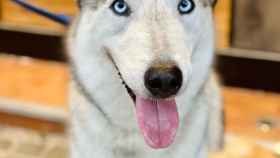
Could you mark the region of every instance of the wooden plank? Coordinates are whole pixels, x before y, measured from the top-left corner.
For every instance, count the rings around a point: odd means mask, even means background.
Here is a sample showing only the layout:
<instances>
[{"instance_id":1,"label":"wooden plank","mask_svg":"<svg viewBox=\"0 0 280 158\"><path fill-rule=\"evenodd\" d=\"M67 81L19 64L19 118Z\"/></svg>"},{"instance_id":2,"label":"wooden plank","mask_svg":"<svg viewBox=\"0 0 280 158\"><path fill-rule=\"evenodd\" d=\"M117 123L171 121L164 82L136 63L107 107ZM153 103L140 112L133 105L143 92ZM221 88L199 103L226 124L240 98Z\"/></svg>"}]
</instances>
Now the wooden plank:
<instances>
[{"instance_id":1,"label":"wooden plank","mask_svg":"<svg viewBox=\"0 0 280 158\"><path fill-rule=\"evenodd\" d=\"M280 7L280 1L274 0L238 0L234 1L235 5L234 9L235 17L234 15L233 45L234 47L252 49L256 49L263 50L280 52L280 29L279 31L280 25L279 21L280 19L278 14Z\"/></svg>"},{"instance_id":2,"label":"wooden plank","mask_svg":"<svg viewBox=\"0 0 280 158\"><path fill-rule=\"evenodd\" d=\"M235 58L239 58L255 60L260 60L274 62L279 62L280 64L280 54L277 52L264 51L258 50L248 49L230 48L226 49L218 49L216 53L221 56L225 56Z\"/></svg>"},{"instance_id":3,"label":"wooden plank","mask_svg":"<svg viewBox=\"0 0 280 158\"><path fill-rule=\"evenodd\" d=\"M226 116L226 123L227 121L226 131L230 133L236 133L240 135L252 138L274 141L280 141L280 94L276 93L267 92L261 91L257 91L246 89L228 87L223 90L225 106ZM263 120L268 121L272 121L272 127L267 130L266 129L262 129L261 124Z\"/></svg>"},{"instance_id":4,"label":"wooden plank","mask_svg":"<svg viewBox=\"0 0 280 158\"><path fill-rule=\"evenodd\" d=\"M217 42L216 44L218 48L226 48L230 47L230 43L231 27L231 20L232 20L231 16L232 1L230 0L218 0L217 7L216 5L215 12L215 18L216 28Z\"/></svg>"},{"instance_id":5,"label":"wooden plank","mask_svg":"<svg viewBox=\"0 0 280 158\"><path fill-rule=\"evenodd\" d=\"M1 0L0 3L0 22L2 20L3 8L3 1Z\"/></svg>"},{"instance_id":6,"label":"wooden plank","mask_svg":"<svg viewBox=\"0 0 280 158\"><path fill-rule=\"evenodd\" d=\"M3 13L1 22L7 25L13 25L19 28L29 27L32 28L47 29L53 31L58 31L63 32L65 31L65 27L52 21L28 11L25 9L17 5L10 0L1 0L3 6L2 15ZM40 7L45 8L53 12L58 13L62 13L69 16L74 16L77 12L77 8L74 0L51 0L53 1L45 0L29 0L28 2Z\"/></svg>"},{"instance_id":7,"label":"wooden plank","mask_svg":"<svg viewBox=\"0 0 280 158\"><path fill-rule=\"evenodd\" d=\"M225 117L227 138L226 141L225 148L222 152L214 153L210 153L210 158L275 158L279 157L278 149L276 144L280 142L280 94L268 92L245 89L229 87L225 87L223 91L225 107ZM260 126L258 122L264 118L268 121L274 121L272 128L265 126ZM268 143L273 143L270 147L265 146Z\"/></svg>"},{"instance_id":8,"label":"wooden plank","mask_svg":"<svg viewBox=\"0 0 280 158\"><path fill-rule=\"evenodd\" d=\"M276 151L274 151L267 149L262 146L258 145L254 140L246 138L247 137L238 137L233 138L228 139L225 145L225 149L222 152L210 153L209 158L279 158L279 156L277 156Z\"/></svg>"},{"instance_id":9,"label":"wooden plank","mask_svg":"<svg viewBox=\"0 0 280 158\"><path fill-rule=\"evenodd\" d=\"M0 112L0 124L3 125L15 126L27 128L36 130L44 132L58 132L60 133L65 132L66 128L64 127L67 125L61 123L46 121L47 120L36 119L25 117L19 115L15 115L6 113Z\"/></svg>"},{"instance_id":10,"label":"wooden plank","mask_svg":"<svg viewBox=\"0 0 280 158\"><path fill-rule=\"evenodd\" d=\"M8 98L20 100L26 102L31 102L39 105L42 104L46 104L50 106L57 106L66 105L67 101L67 97L68 81L69 77L68 70L65 64L61 63L45 61L41 60L37 60L26 57L20 57L0 55L0 73L1 71L0 80L0 96Z\"/></svg>"}]
</instances>

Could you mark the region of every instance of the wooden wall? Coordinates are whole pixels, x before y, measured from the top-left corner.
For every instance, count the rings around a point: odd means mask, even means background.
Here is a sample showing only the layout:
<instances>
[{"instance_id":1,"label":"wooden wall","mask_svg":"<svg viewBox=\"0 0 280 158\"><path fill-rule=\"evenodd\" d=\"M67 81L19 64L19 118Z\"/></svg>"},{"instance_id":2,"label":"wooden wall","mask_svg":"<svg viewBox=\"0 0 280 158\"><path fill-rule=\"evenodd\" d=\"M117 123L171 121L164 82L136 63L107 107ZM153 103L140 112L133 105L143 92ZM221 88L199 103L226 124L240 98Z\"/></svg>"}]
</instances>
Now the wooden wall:
<instances>
[{"instance_id":1,"label":"wooden wall","mask_svg":"<svg viewBox=\"0 0 280 158\"><path fill-rule=\"evenodd\" d=\"M20 57L12 56L0 55L0 97L8 98L14 100L14 99L19 100L25 102L29 102L37 104L46 104L55 106L58 105L67 105L67 97L66 93L68 88L69 73L66 65L61 63L39 60L33 59L26 57Z\"/></svg>"},{"instance_id":2,"label":"wooden wall","mask_svg":"<svg viewBox=\"0 0 280 158\"><path fill-rule=\"evenodd\" d=\"M230 42L231 28L232 12L232 1L230 0L218 0L217 7L216 5L215 12L216 31L217 35L217 47L220 48L226 48L230 47Z\"/></svg>"},{"instance_id":3,"label":"wooden wall","mask_svg":"<svg viewBox=\"0 0 280 158\"><path fill-rule=\"evenodd\" d=\"M280 52L280 19L279 15L280 5L280 0L234 0L234 15L235 13L234 20L233 43L234 47L254 49Z\"/></svg>"}]
</instances>

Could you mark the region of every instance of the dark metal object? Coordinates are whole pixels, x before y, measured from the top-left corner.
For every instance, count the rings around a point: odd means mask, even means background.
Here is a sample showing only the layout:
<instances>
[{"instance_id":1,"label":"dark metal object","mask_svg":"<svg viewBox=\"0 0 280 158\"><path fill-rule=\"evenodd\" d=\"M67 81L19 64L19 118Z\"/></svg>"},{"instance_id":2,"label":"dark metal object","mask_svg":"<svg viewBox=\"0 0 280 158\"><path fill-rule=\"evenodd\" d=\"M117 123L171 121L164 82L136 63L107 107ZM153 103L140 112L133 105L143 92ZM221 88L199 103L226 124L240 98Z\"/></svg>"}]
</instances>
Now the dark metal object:
<instances>
[{"instance_id":1,"label":"dark metal object","mask_svg":"<svg viewBox=\"0 0 280 158\"><path fill-rule=\"evenodd\" d=\"M31 4L24 0L12 0L12 1L26 9L33 12L38 14L47 18L63 25L67 26L69 25L71 21L71 17L67 16L63 14L56 14L51 12L47 10Z\"/></svg>"}]
</instances>

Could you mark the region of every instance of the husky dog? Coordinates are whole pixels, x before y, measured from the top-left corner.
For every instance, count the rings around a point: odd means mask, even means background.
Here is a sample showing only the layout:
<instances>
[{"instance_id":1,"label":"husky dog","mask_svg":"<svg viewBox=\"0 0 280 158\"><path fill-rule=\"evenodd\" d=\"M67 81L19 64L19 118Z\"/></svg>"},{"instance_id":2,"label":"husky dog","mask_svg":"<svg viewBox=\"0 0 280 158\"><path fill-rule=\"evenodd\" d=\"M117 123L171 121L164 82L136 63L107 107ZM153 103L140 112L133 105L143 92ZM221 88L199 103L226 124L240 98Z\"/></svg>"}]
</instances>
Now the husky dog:
<instances>
[{"instance_id":1,"label":"husky dog","mask_svg":"<svg viewBox=\"0 0 280 158\"><path fill-rule=\"evenodd\" d=\"M72 80L70 88L71 122L71 158L206 158L209 150L220 149L223 138L223 110L218 86L212 70L212 65L214 53L214 35L212 11L215 0L79 0L81 11L75 21L68 37L68 44L69 56L72 72Z\"/></svg>"}]
</instances>

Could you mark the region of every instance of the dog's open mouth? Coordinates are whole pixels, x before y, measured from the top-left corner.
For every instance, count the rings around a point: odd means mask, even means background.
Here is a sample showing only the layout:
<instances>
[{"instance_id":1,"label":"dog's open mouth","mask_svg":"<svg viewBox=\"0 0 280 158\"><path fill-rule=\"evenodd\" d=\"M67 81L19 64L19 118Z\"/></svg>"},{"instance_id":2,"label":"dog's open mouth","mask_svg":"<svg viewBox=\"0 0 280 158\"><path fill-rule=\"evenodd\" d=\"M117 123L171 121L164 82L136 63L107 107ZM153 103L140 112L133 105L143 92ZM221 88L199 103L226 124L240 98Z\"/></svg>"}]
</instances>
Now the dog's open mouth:
<instances>
[{"instance_id":1,"label":"dog's open mouth","mask_svg":"<svg viewBox=\"0 0 280 158\"><path fill-rule=\"evenodd\" d=\"M119 76L128 93L133 100L135 104L136 111L138 123L139 126L146 142L149 146L156 149L165 148L171 145L175 138L177 130L179 126L179 118L175 99L170 99L166 100L164 99L146 98L136 95L133 91L128 85L123 78L117 66L114 62L112 58L111 59L115 66Z\"/></svg>"},{"instance_id":2,"label":"dog's open mouth","mask_svg":"<svg viewBox=\"0 0 280 158\"><path fill-rule=\"evenodd\" d=\"M128 93L134 102L135 104L136 100L136 96L132 89L127 85L117 67L116 65L116 68L118 72L118 74L120 78L122 81L122 83L126 89Z\"/></svg>"}]
</instances>

